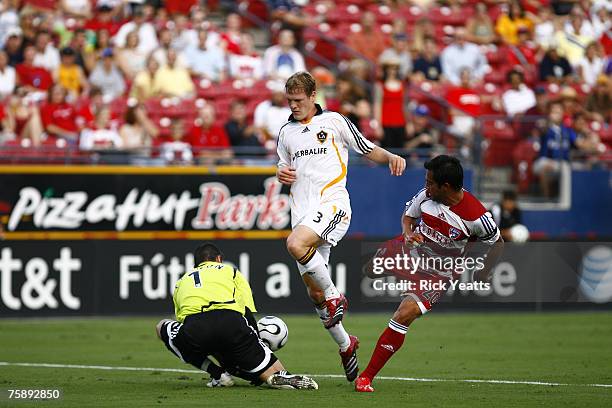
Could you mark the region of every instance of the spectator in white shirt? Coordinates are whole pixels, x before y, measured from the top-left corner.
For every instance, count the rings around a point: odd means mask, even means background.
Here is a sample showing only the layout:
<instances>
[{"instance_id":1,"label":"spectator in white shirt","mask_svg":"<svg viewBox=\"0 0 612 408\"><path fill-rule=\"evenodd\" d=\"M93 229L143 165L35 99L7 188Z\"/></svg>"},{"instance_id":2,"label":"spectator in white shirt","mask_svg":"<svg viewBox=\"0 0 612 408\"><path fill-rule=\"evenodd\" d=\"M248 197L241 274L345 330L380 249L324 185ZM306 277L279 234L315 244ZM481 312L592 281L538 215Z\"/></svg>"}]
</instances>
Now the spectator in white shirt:
<instances>
[{"instance_id":1,"label":"spectator in white shirt","mask_svg":"<svg viewBox=\"0 0 612 408\"><path fill-rule=\"evenodd\" d=\"M599 74L602 73L604 65L604 60L599 55L599 45L595 42L590 42L586 49L584 57L579 60L576 65L576 70L582 81L590 86L594 85Z\"/></svg>"},{"instance_id":2,"label":"spectator in white shirt","mask_svg":"<svg viewBox=\"0 0 612 408\"><path fill-rule=\"evenodd\" d=\"M144 14L141 10L137 9L134 14L132 20L121 26L121 27L114 37L114 45L120 48L125 47L126 39L128 34L133 31L137 31L139 38L139 50L147 54L153 50L158 46L157 34L154 25L145 21Z\"/></svg>"},{"instance_id":3,"label":"spectator in white shirt","mask_svg":"<svg viewBox=\"0 0 612 408\"><path fill-rule=\"evenodd\" d=\"M45 31L41 31L36 34L35 43L36 52L34 58L33 65L44 68L50 72L55 79L60 63L60 55L58 49L52 44L50 32Z\"/></svg>"},{"instance_id":4,"label":"spectator in white shirt","mask_svg":"<svg viewBox=\"0 0 612 408\"><path fill-rule=\"evenodd\" d=\"M454 42L443 50L441 57L442 72L447 79L453 84L458 85L461 83L461 74L462 70L467 69L470 71L472 79L477 81L481 81L488 69L486 58L477 45L466 41L466 28L460 27L455 32Z\"/></svg>"},{"instance_id":5,"label":"spectator in white shirt","mask_svg":"<svg viewBox=\"0 0 612 408\"><path fill-rule=\"evenodd\" d=\"M612 2L608 0L602 0L598 1L595 1L591 9L591 19L596 39L599 39L604 33L609 32L612 28L612 19L611 15L612 11Z\"/></svg>"},{"instance_id":6,"label":"spectator in white shirt","mask_svg":"<svg viewBox=\"0 0 612 408\"><path fill-rule=\"evenodd\" d=\"M273 78L286 79L294 73L305 70L305 64L304 59L300 52L294 47L295 43L295 38L294 33L290 30L285 29L280 32L277 45L272 46L267 49L264 54L264 71L268 77Z\"/></svg>"},{"instance_id":7,"label":"spectator in white shirt","mask_svg":"<svg viewBox=\"0 0 612 408\"><path fill-rule=\"evenodd\" d=\"M517 70L513 70L508 73L508 82L511 87L503 93L502 100L504 108L507 114L512 117L518 114L522 114L537 104L534 92L524 82L524 78L523 73Z\"/></svg>"},{"instance_id":8,"label":"spectator in white shirt","mask_svg":"<svg viewBox=\"0 0 612 408\"><path fill-rule=\"evenodd\" d=\"M12 94L16 84L16 73L14 68L8 65L8 57L5 51L0 50L0 99L3 99L8 96Z\"/></svg>"},{"instance_id":9,"label":"spectator in white shirt","mask_svg":"<svg viewBox=\"0 0 612 408\"><path fill-rule=\"evenodd\" d=\"M268 84L268 88L273 92L271 98L258 104L254 113L254 124L262 136L259 140L276 140L281 127L287 122L288 118L291 114L291 111L287 105L285 97L284 81L273 81Z\"/></svg>"}]
</instances>

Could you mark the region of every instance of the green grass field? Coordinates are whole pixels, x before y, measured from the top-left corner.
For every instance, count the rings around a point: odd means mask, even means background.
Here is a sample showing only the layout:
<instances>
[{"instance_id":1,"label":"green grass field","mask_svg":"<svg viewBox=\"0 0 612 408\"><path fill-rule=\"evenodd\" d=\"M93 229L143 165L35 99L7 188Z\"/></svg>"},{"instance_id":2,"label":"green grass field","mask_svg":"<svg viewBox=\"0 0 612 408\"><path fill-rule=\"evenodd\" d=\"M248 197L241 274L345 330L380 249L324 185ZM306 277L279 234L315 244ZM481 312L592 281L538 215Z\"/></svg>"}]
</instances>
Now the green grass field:
<instances>
[{"instance_id":1,"label":"green grass field","mask_svg":"<svg viewBox=\"0 0 612 408\"><path fill-rule=\"evenodd\" d=\"M228 389L209 389L204 386L207 375L193 372L105 370L91 367L82 368L0 365L0 390L12 388L60 388L63 392L63 399L30 404L37 406L87 407L102 406L127 407L175 406L222 407L226 406L259 407L346 407L453 406L517 406L571 406L612 407L612 388L590 386L585 384L612 384L612 313L474 314L431 314L413 324L402 349L379 375L387 377L407 377L451 380L447 381L409 381L397 379L382 379L375 382L376 393L359 395L345 379L326 375L342 375L337 351L315 316L282 316L290 327L288 346L276 353L290 371L315 375L320 387L318 391L285 391L251 387L243 381ZM91 318L93 319L0 320L0 362L17 363L49 363L71 365L193 369L171 355L154 335L155 318ZM360 367L365 368L378 335L388 320L388 315L348 315L346 327L361 338ZM473 383L458 380L467 379L527 381L562 383L569 385L544 385ZM0 406L28 407L28 402L11 402L5 399L0 401Z\"/></svg>"}]
</instances>

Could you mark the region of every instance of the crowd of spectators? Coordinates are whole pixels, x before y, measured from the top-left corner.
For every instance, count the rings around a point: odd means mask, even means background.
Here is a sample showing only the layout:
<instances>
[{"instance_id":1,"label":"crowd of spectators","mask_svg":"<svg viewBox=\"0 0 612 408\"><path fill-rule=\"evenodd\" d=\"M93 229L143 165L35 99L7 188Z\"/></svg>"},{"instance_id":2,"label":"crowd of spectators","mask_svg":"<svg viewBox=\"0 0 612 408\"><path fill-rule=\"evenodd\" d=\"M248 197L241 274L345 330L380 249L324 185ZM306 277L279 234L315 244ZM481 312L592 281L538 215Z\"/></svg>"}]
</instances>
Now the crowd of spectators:
<instances>
[{"instance_id":1,"label":"crowd of spectators","mask_svg":"<svg viewBox=\"0 0 612 408\"><path fill-rule=\"evenodd\" d=\"M225 10L223 24L212 24L206 4L230 7L232 2L89 0L55 2L43 0L0 0L0 140L22 146L77 146L84 150L119 149L147 152L156 147L159 156L171 164L237 157L260 148L272 152L278 130L290 114L283 97L283 81L292 73L309 68L319 83L318 103L344 114L370 139L381 146L432 154L450 143L468 155L483 115L497 115L519 124L513 127L516 140L530 138L540 142L540 156L564 160L569 154L553 155L546 147L569 132L557 132L556 109L562 108L562 125L574 133L577 141L567 144L568 149L580 152L590 162L611 147L612 4L605 0L560 2L543 0L462 0L302 1L288 0L250 1L266 5L264 18L271 22L270 43L256 48L252 28L246 29L243 17ZM317 50L316 31L339 40L351 52L333 54L342 60L330 70L309 59L306 50ZM534 170L541 175L548 166L536 165Z\"/></svg>"}]
</instances>

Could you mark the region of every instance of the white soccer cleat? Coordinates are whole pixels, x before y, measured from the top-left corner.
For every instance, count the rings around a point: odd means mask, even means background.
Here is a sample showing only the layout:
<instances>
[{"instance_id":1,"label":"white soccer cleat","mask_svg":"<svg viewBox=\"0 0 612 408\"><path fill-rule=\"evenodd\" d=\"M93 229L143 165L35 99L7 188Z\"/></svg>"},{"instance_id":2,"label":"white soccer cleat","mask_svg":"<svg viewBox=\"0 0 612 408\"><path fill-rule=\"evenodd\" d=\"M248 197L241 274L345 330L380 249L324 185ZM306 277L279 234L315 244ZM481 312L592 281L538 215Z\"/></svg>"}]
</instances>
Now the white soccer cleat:
<instances>
[{"instance_id":1,"label":"white soccer cleat","mask_svg":"<svg viewBox=\"0 0 612 408\"><path fill-rule=\"evenodd\" d=\"M218 380L213 378L206 384L208 388L223 387L230 387L234 385L234 382L232 377L229 373L225 372L224 372Z\"/></svg>"},{"instance_id":2,"label":"white soccer cleat","mask_svg":"<svg viewBox=\"0 0 612 408\"><path fill-rule=\"evenodd\" d=\"M285 371L281 371L270 376L266 381L272 388L283 389L318 389L318 384L314 380L309 377L300 375L293 375L289 374Z\"/></svg>"}]
</instances>

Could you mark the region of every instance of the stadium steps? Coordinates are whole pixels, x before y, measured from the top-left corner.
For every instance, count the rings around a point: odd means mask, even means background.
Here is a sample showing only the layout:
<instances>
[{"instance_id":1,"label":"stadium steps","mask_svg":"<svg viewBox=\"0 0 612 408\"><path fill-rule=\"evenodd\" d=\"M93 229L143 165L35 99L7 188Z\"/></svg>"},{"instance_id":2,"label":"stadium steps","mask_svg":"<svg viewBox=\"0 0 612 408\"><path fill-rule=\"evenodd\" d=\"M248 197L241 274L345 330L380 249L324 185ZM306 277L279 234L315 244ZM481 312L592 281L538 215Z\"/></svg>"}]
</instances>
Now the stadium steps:
<instances>
[{"instance_id":1,"label":"stadium steps","mask_svg":"<svg viewBox=\"0 0 612 408\"><path fill-rule=\"evenodd\" d=\"M512 167L490 167L488 168L484 168L482 175L480 189L481 200L486 203L499 201L503 191L508 189L513 190L516 188L512 180Z\"/></svg>"}]
</instances>

